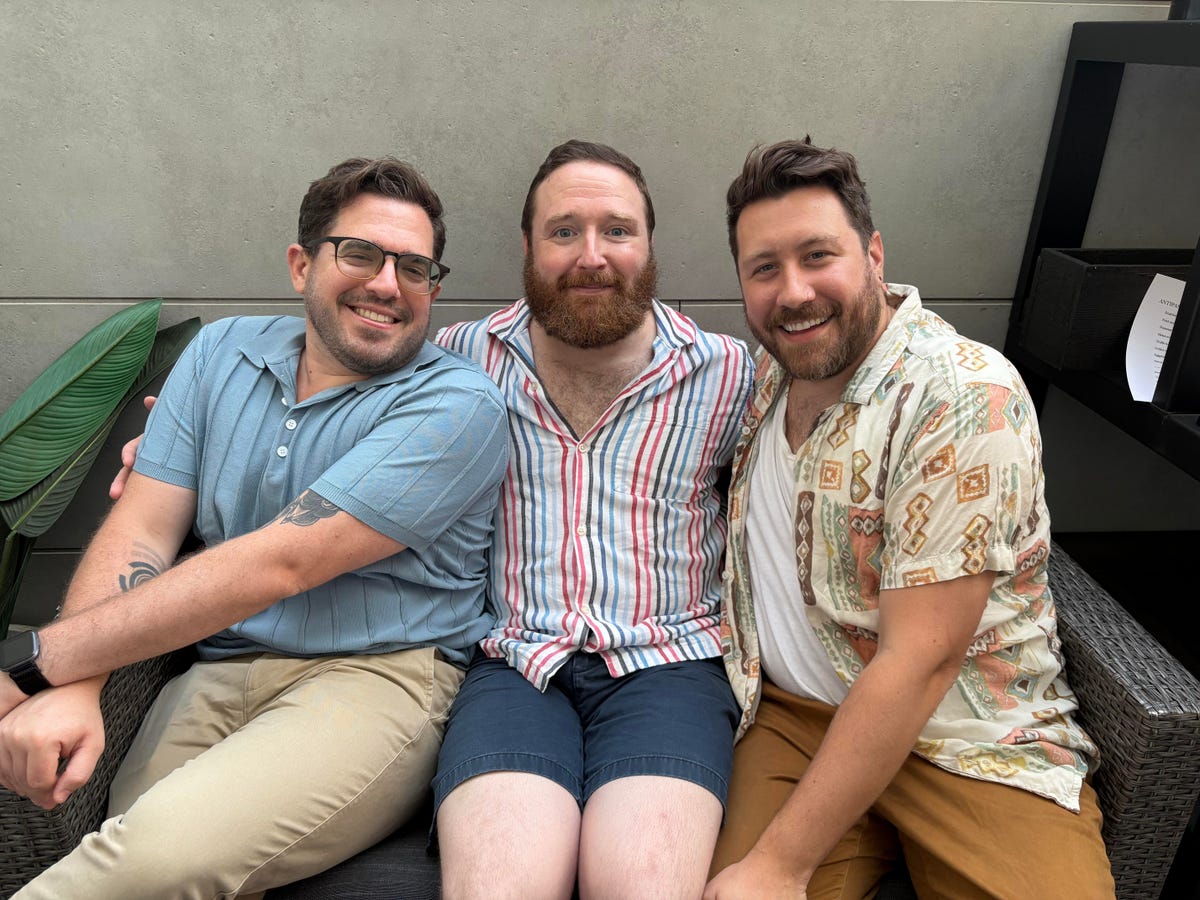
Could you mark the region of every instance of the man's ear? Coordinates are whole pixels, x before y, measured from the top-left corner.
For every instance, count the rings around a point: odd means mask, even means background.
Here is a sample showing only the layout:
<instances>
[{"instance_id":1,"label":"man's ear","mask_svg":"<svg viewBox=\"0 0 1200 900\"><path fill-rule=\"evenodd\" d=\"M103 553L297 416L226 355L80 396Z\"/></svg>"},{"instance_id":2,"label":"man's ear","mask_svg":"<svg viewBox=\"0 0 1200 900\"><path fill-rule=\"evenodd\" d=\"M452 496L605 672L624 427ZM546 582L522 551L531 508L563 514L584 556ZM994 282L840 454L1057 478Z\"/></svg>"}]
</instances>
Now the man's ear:
<instances>
[{"instance_id":1,"label":"man's ear","mask_svg":"<svg viewBox=\"0 0 1200 900\"><path fill-rule=\"evenodd\" d=\"M867 252L873 270L881 282L883 281L884 255L884 249L881 235L879 231L875 231L870 240L868 245Z\"/></svg>"},{"instance_id":2,"label":"man's ear","mask_svg":"<svg viewBox=\"0 0 1200 900\"><path fill-rule=\"evenodd\" d=\"M522 249L523 257L529 256L530 251L530 247L528 235L522 231Z\"/></svg>"},{"instance_id":3,"label":"man's ear","mask_svg":"<svg viewBox=\"0 0 1200 900\"><path fill-rule=\"evenodd\" d=\"M310 269L313 263L312 257L301 245L294 243L287 248L287 260L289 272L295 292L303 294Z\"/></svg>"}]
</instances>

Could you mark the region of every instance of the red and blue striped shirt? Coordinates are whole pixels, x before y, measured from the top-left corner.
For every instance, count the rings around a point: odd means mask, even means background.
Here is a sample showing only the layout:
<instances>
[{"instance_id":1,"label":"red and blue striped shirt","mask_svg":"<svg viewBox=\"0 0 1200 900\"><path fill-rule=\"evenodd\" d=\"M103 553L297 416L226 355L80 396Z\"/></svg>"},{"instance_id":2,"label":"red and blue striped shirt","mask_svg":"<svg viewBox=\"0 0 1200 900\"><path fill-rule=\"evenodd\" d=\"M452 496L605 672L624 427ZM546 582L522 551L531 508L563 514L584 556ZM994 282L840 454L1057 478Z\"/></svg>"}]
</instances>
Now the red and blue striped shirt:
<instances>
[{"instance_id":1,"label":"red and blue striped shirt","mask_svg":"<svg viewBox=\"0 0 1200 900\"><path fill-rule=\"evenodd\" d=\"M489 597L498 615L497 626L479 645L488 656L504 658L542 691L558 667L577 651L600 653L614 677L662 663L719 656L720 579L726 528L717 478L730 460L752 384L753 361L741 340L701 331L693 321L656 301L653 312L657 328L650 365L627 386L588 432L577 437L548 399L535 371L527 305L522 300L484 319L450 326L438 333L437 342L478 362L499 386L508 408L512 445L509 466L502 490L490 563Z\"/></svg>"}]
</instances>

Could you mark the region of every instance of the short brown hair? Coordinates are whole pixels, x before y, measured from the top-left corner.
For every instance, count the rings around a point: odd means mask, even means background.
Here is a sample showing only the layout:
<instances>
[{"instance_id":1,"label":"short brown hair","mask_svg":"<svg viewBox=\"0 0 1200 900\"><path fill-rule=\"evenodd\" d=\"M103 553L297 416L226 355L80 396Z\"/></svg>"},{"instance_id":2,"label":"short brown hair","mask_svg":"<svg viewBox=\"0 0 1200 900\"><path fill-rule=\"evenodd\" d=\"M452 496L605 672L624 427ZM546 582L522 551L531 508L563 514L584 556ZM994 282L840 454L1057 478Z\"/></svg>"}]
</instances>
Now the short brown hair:
<instances>
[{"instance_id":1,"label":"short brown hair","mask_svg":"<svg viewBox=\"0 0 1200 900\"><path fill-rule=\"evenodd\" d=\"M415 168L391 156L376 159L352 158L332 167L326 175L312 182L301 204L299 218L297 242L311 253L315 241L327 236L339 212L361 194L372 194L415 204L429 216L433 230L433 257L440 261L446 240L442 202L430 185Z\"/></svg>"},{"instance_id":2,"label":"short brown hair","mask_svg":"<svg viewBox=\"0 0 1200 900\"><path fill-rule=\"evenodd\" d=\"M528 239L531 231L535 192L542 182L561 166L574 161L589 161L610 165L630 176L643 197L649 236L653 234L655 223L654 209L642 171L628 156L607 145L574 139L571 139L553 148L535 174L527 193L521 219L522 232Z\"/></svg>"},{"instance_id":3,"label":"short brown hair","mask_svg":"<svg viewBox=\"0 0 1200 900\"><path fill-rule=\"evenodd\" d=\"M807 135L803 140L786 140L765 147L761 145L754 147L747 156L741 173L734 179L727 192L727 223L729 244L736 264L738 252L736 229L741 214L748 205L761 200L780 197L795 189L810 186L825 186L838 196L853 229L858 233L865 251L875 230L871 216L869 199L859 174L854 156L844 151L815 147Z\"/></svg>"}]
</instances>

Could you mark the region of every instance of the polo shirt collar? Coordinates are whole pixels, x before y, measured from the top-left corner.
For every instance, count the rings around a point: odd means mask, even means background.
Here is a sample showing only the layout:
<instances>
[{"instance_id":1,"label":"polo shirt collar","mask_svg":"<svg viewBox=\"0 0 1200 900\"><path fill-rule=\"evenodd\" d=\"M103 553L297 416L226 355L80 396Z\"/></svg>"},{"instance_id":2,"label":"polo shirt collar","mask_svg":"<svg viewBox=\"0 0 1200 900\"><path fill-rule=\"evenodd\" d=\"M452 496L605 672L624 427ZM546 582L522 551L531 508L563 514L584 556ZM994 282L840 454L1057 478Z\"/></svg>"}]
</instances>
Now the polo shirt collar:
<instances>
[{"instance_id":1,"label":"polo shirt collar","mask_svg":"<svg viewBox=\"0 0 1200 900\"><path fill-rule=\"evenodd\" d=\"M239 349L249 362L260 368L269 370L281 384L285 385L293 398L296 393L296 374L300 355L305 345L305 330L302 326L296 333L284 336L269 330L243 342ZM399 369L377 375L321 392L315 396L334 396L352 388L361 393L382 385L397 383L407 378L415 371L443 357L445 353L442 349L425 340L415 356Z\"/></svg>"}]
</instances>

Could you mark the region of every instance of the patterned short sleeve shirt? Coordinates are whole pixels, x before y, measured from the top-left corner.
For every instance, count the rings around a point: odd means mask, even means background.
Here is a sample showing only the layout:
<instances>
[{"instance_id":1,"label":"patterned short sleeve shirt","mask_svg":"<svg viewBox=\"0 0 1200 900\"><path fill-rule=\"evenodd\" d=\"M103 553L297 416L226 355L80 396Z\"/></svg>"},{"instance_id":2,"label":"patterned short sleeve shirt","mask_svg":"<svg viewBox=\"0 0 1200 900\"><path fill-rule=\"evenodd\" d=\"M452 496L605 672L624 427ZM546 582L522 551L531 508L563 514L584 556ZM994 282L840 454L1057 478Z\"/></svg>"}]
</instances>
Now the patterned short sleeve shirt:
<instances>
[{"instance_id":1,"label":"patterned short sleeve shirt","mask_svg":"<svg viewBox=\"0 0 1200 900\"><path fill-rule=\"evenodd\" d=\"M922 307L915 287L889 284L892 295L903 299L887 328L834 405L824 412L795 458L793 497L795 564L808 619L842 681L851 686L878 649L879 591L950 580L987 571L997 573L984 613L957 680L922 731L915 751L937 765L964 775L1018 786L1077 810L1080 782L1097 748L1069 716L1078 705L1064 680L1053 602L1045 579L1051 534L1043 493L1040 438L1032 406L1017 372L997 350L959 336L945 321ZM768 356L762 361L746 423L749 431L736 450L730 504L730 560L726 576L724 637L731 680L744 705L743 729L752 721L760 678L753 603L747 569L745 526L748 474L760 449L756 434L765 414L786 391L788 377Z\"/></svg>"}]
</instances>

